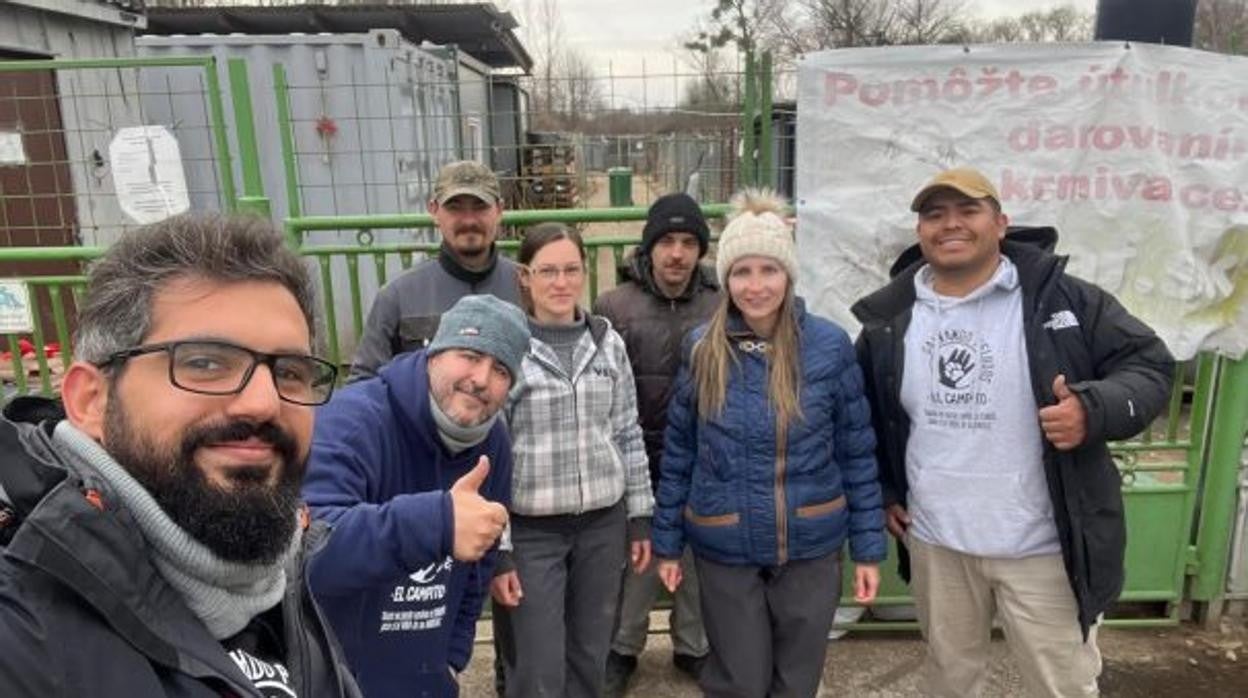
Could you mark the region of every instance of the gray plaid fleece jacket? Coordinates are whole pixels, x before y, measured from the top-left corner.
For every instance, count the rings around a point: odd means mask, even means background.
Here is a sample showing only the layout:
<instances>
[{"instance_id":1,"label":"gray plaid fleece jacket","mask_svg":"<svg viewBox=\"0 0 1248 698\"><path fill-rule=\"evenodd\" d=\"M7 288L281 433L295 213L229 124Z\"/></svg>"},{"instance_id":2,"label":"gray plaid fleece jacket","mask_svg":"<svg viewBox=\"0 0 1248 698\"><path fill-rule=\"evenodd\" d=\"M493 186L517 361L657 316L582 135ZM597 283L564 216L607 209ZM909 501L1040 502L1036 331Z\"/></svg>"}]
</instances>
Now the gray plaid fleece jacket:
<instances>
[{"instance_id":1,"label":"gray plaid fleece jacket","mask_svg":"<svg viewBox=\"0 0 1248 698\"><path fill-rule=\"evenodd\" d=\"M568 376L552 348L534 337L522 366L523 377L509 397L506 414L513 442L512 512L528 516L578 514L611 506L625 496L628 518L652 516L653 498L642 432L638 419L635 384L623 341L605 318L590 316L590 330L583 334L573 353L573 374Z\"/></svg>"}]
</instances>

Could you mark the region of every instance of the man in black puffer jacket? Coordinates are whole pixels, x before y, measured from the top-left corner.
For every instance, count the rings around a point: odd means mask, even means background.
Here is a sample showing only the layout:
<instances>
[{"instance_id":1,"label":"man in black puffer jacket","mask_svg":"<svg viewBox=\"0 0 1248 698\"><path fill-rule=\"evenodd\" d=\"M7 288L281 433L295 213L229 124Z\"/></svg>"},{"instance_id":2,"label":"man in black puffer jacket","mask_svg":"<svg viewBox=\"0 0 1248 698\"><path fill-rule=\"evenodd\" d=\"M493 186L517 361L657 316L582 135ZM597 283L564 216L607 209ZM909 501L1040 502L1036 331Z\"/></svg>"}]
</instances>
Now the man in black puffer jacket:
<instances>
[{"instance_id":1,"label":"man in black puffer jacket","mask_svg":"<svg viewBox=\"0 0 1248 698\"><path fill-rule=\"evenodd\" d=\"M298 495L311 439L314 406L329 399L337 369L313 356L314 294L305 266L273 227L260 219L186 215L123 236L92 269L80 311L73 362L64 376L61 402L26 396L6 405L0 430L0 696L54 698L85 696L240 698L344 698L360 695L304 582L304 562L318 553L328 533L323 523L311 523Z\"/></svg>"},{"instance_id":2,"label":"man in black puffer jacket","mask_svg":"<svg viewBox=\"0 0 1248 698\"><path fill-rule=\"evenodd\" d=\"M1101 663L1094 636L1098 619L1123 589L1125 536L1121 482L1106 442L1139 434L1167 404L1174 359L1151 329L1129 314L1108 292L1064 273L1066 259L1052 254L1057 232L1050 228L1010 231L993 184L973 169L954 169L939 174L913 199L919 242L894 267L894 281L858 302L852 311L864 323L858 346L872 410L888 525L901 544L901 575L911 583L928 648L929 689L941 696L977 696L986 674L988 640L994 612L1000 614L1028 689L1035 695L1094 695Z\"/></svg>"},{"instance_id":3,"label":"man in black puffer jacket","mask_svg":"<svg viewBox=\"0 0 1248 698\"><path fill-rule=\"evenodd\" d=\"M652 485L657 488L668 404L681 358L680 348L685 334L709 319L720 298L714 271L700 264L709 244L709 228L696 202L686 194L676 193L658 198L649 210L640 247L621 269L625 282L598 298L593 313L607 317L625 342L636 385L640 419L643 429ZM650 611L659 593L660 584L653 568L638 576L626 571L619 613L619 624L607 662L607 697L621 696L644 648ZM675 666L695 677L709 649L701 622L696 580L688 576L694 565L686 564L686 579L675 597L671 626Z\"/></svg>"}]
</instances>

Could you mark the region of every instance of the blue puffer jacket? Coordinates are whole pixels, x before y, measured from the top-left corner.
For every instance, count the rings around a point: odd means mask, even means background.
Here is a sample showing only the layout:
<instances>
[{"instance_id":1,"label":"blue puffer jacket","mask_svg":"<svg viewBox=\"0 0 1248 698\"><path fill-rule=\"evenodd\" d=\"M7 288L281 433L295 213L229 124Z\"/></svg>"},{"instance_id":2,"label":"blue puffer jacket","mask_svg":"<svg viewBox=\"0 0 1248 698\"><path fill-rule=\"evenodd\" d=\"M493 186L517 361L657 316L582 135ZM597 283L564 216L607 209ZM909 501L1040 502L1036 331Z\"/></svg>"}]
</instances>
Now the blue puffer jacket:
<instances>
[{"instance_id":1,"label":"blue puffer jacket","mask_svg":"<svg viewBox=\"0 0 1248 698\"><path fill-rule=\"evenodd\" d=\"M800 299L797 304L802 362L800 395L803 417L791 422L786 442L778 449L774 411L768 401L766 357L739 316L730 317L729 331L738 361L731 365L723 413L711 421L699 419L690 361L692 346L706 330L705 324L687 336L675 393L670 404L653 533L654 553L660 558L679 558L686 541L697 555L724 564L772 566L795 560L816 558L839 550L848 536L852 560L873 563L886 557L882 500L874 454L875 444L862 377L851 342L843 329L826 319L807 313Z\"/></svg>"}]
</instances>

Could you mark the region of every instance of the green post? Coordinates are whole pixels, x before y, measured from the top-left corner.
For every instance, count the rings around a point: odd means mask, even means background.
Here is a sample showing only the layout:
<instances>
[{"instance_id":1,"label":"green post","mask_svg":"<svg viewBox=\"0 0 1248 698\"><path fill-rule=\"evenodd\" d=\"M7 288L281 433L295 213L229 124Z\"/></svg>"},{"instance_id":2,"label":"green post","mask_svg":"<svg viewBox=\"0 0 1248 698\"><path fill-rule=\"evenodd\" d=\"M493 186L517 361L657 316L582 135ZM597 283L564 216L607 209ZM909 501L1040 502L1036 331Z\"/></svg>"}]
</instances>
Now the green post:
<instances>
[{"instance_id":1,"label":"green post","mask_svg":"<svg viewBox=\"0 0 1248 698\"><path fill-rule=\"evenodd\" d=\"M450 55L452 88L454 95L454 111L458 116L454 118L457 148L457 159L465 159L466 145L465 145L462 92L459 77L458 45L454 44L447 45Z\"/></svg>"},{"instance_id":2,"label":"green post","mask_svg":"<svg viewBox=\"0 0 1248 698\"><path fill-rule=\"evenodd\" d=\"M1219 378L1212 413L1212 425L1197 539L1197 572L1191 588L1191 599L1218 606L1224 596L1233 524L1235 515L1238 472L1243 455L1245 434L1248 427L1248 356L1238 361L1222 359L1223 369Z\"/></svg>"},{"instance_id":3,"label":"green post","mask_svg":"<svg viewBox=\"0 0 1248 698\"><path fill-rule=\"evenodd\" d=\"M60 357L62 369L67 369L72 362L71 339L62 293L62 286L58 283L51 283L46 287L52 304L53 318L57 339L60 345Z\"/></svg>"},{"instance_id":4,"label":"green post","mask_svg":"<svg viewBox=\"0 0 1248 698\"><path fill-rule=\"evenodd\" d=\"M745 58L744 89L741 119L741 134L742 143L739 164L739 179L738 188L756 184L754 124L755 111L755 80L754 59L752 51L747 51Z\"/></svg>"},{"instance_id":5,"label":"green post","mask_svg":"<svg viewBox=\"0 0 1248 698\"><path fill-rule=\"evenodd\" d=\"M225 112L215 56L204 66L206 86L215 144L217 152L217 162L221 179L222 197L222 207L229 212L234 212L237 208L236 193L229 142L226 132Z\"/></svg>"},{"instance_id":6,"label":"green post","mask_svg":"<svg viewBox=\"0 0 1248 698\"><path fill-rule=\"evenodd\" d=\"M302 248L303 230L291 221L297 220L292 218L287 218L284 227L287 243L292 250L298 251Z\"/></svg>"},{"instance_id":7,"label":"green post","mask_svg":"<svg viewBox=\"0 0 1248 698\"><path fill-rule=\"evenodd\" d=\"M592 247L589 251L589 295L591 307L598 295L599 281L599 259L600 247Z\"/></svg>"},{"instance_id":8,"label":"green post","mask_svg":"<svg viewBox=\"0 0 1248 698\"><path fill-rule=\"evenodd\" d=\"M51 372L46 355L46 343L42 325L41 313L35 312L31 314L33 321L32 342L34 346L40 386L40 392L45 396L52 397L53 393L50 378ZM35 286L27 281L27 287L29 297L33 304L37 296Z\"/></svg>"},{"instance_id":9,"label":"green post","mask_svg":"<svg viewBox=\"0 0 1248 698\"><path fill-rule=\"evenodd\" d=\"M297 159L294 142L294 134L290 108L289 85L283 64L273 64L273 81L275 94L277 122L284 166L287 203L287 217L302 217L302 211L299 187Z\"/></svg>"},{"instance_id":10,"label":"green post","mask_svg":"<svg viewBox=\"0 0 1248 698\"><path fill-rule=\"evenodd\" d=\"M773 108L772 81L772 56L769 51L763 53L761 64L759 68L760 78L760 113L761 127L758 147L759 155L759 164L755 183L767 187L776 188L772 166L772 154L773 150L772 133L772 112Z\"/></svg>"},{"instance_id":11,"label":"green post","mask_svg":"<svg viewBox=\"0 0 1248 698\"><path fill-rule=\"evenodd\" d=\"M19 339L18 335L12 334L7 334L6 338L10 355L14 377L18 395L25 395L28 391L27 377L25 366L20 348Z\"/></svg>"},{"instance_id":12,"label":"green post","mask_svg":"<svg viewBox=\"0 0 1248 698\"><path fill-rule=\"evenodd\" d=\"M325 312L324 318L326 331L326 344L329 354L329 360L337 366L341 366L341 358L338 334L332 271L332 259L328 256L318 256L317 261L320 266L323 301Z\"/></svg>"},{"instance_id":13,"label":"green post","mask_svg":"<svg viewBox=\"0 0 1248 698\"><path fill-rule=\"evenodd\" d=\"M239 209L268 218L272 215L270 203L264 192L252 101L246 60L242 58L230 58L228 62L228 70L243 184L243 195L239 200Z\"/></svg>"}]
</instances>

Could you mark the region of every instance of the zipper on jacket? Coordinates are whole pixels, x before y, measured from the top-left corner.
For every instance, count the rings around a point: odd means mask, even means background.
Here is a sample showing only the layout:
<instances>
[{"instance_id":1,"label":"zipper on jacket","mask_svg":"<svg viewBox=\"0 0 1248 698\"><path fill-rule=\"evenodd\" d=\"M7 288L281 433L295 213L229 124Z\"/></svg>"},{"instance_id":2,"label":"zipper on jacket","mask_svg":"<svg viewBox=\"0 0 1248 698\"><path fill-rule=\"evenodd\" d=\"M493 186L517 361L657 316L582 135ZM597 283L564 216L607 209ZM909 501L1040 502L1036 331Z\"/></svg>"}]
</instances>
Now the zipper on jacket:
<instances>
[{"instance_id":1,"label":"zipper on jacket","mask_svg":"<svg viewBox=\"0 0 1248 698\"><path fill-rule=\"evenodd\" d=\"M335 640L330 637L332 631L311 590L307 571L313 558L323 551L328 542L328 532L324 532L316 540L306 543L299 563L300 575L296 582L299 590L297 598L292 599L297 621L294 634L299 638L304 685L300 697L314 690L310 646L312 642L308 636L305 620L308 615L305 603L311 612L312 620L315 624L316 637L324 638L321 648L329 677L338 683L336 695L348 696L347 684L342 675L343 666L340 662L334 645ZM304 535L308 536L312 530L310 526Z\"/></svg>"},{"instance_id":2,"label":"zipper on jacket","mask_svg":"<svg viewBox=\"0 0 1248 698\"><path fill-rule=\"evenodd\" d=\"M578 441L575 451L574 469L577 477L577 488L578 504L572 513L579 514L585 513L582 469L582 456L579 438L580 430L579 425L580 419L578 393L578 384L573 375L579 377L580 374L575 373L575 365L571 375L566 371L557 359L552 362L540 356L540 353L534 353L534 357L546 365L546 370L564 378L570 388L573 409L572 411L574 427L573 432L578 435ZM600 347L590 334L590 339L594 346L589 361L586 365L586 371L592 363Z\"/></svg>"},{"instance_id":3,"label":"zipper on jacket","mask_svg":"<svg viewBox=\"0 0 1248 698\"><path fill-rule=\"evenodd\" d=\"M579 411L578 388L576 383L569 377L569 383L571 390L574 425L574 431L577 435L578 442L576 450L575 464L576 464L578 503L575 513L579 515L585 511L585 500L583 484L584 480L580 444Z\"/></svg>"},{"instance_id":4,"label":"zipper on jacket","mask_svg":"<svg viewBox=\"0 0 1248 698\"><path fill-rule=\"evenodd\" d=\"M785 482L787 463L787 427L782 429L777 419L776 440L777 454L775 468L775 503L777 522L777 565L785 565L788 559L787 538L788 531L787 520L787 499L785 493Z\"/></svg>"},{"instance_id":5,"label":"zipper on jacket","mask_svg":"<svg viewBox=\"0 0 1248 698\"><path fill-rule=\"evenodd\" d=\"M580 421L578 391L578 380L592 365L599 349L598 342L594 340L590 330L585 330L594 347L591 351L589 360L584 369L578 373L574 370L578 367L573 365L573 371L571 375L565 374L571 391L574 427L573 433L577 434L578 442L575 451L575 470L577 477L577 485L578 503L574 513L578 515L585 513L584 478L584 469L588 465L587 460L583 465L580 441L581 431L579 425Z\"/></svg>"},{"instance_id":6,"label":"zipper on jacket","mask_svg":"<svg viewBox=\"0 0 1248 698\"><path fill-rule=\"evenodd\" d=\"M298 676L302 684L299 688L299 695L311 694L313 688L312 683L311 657L306 634L305 617L303 606L304 601L311 598L311 592L307 584L306 573L302 573L298 580L288 580L287 602L290 607L289 612L293 625L289 626L287 654L287 667ZM298 564L302 569L308 559L306 549L300 553ZM288 646L293 642L297 647Z\"/></svg>"}]
</instances>

